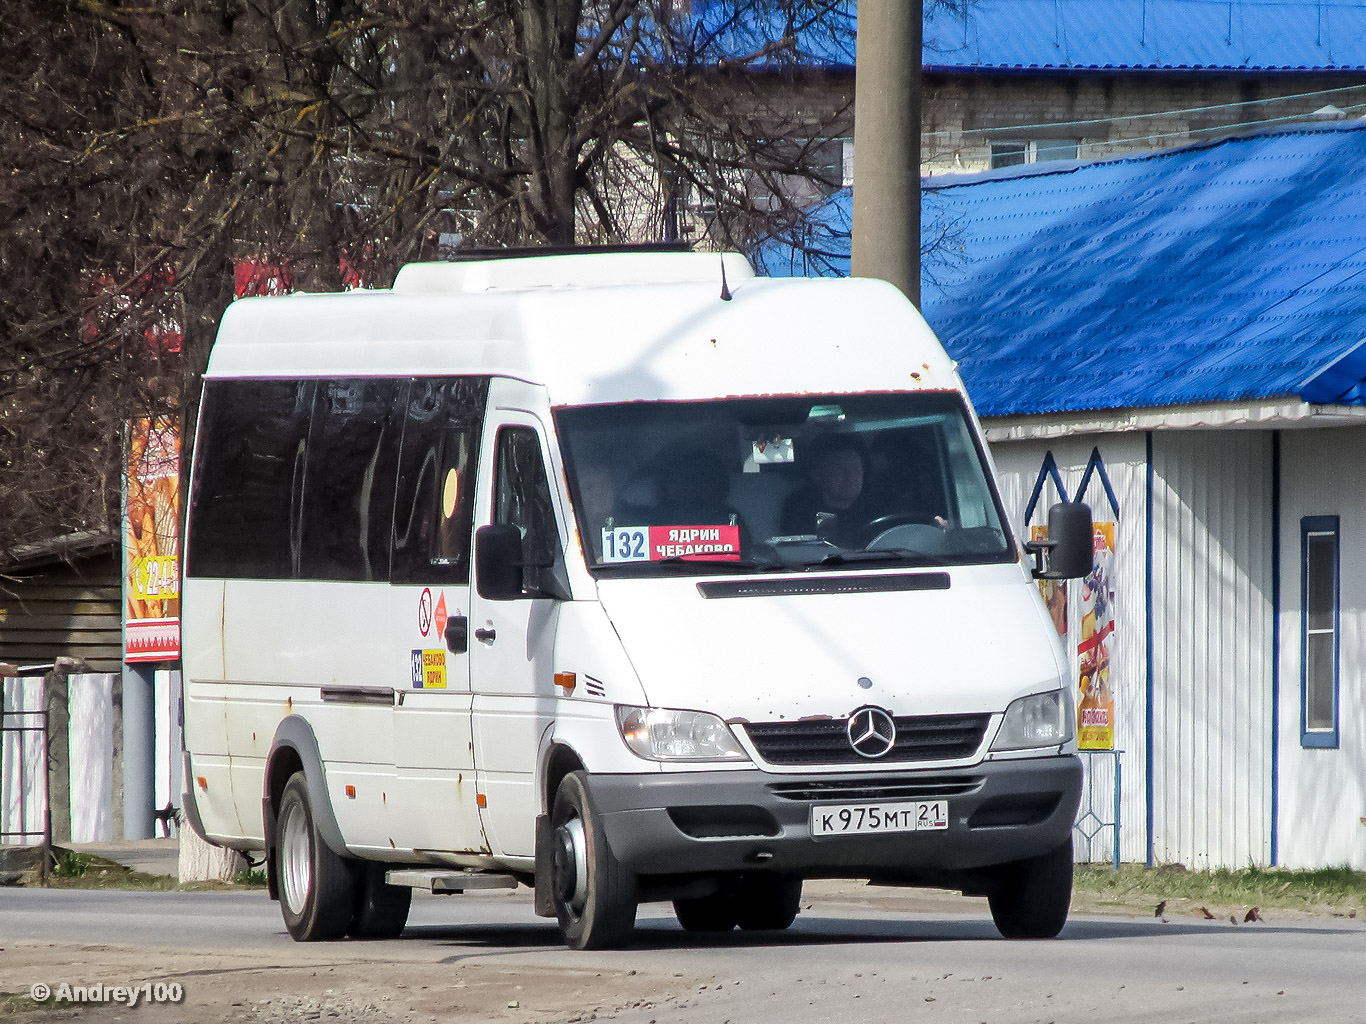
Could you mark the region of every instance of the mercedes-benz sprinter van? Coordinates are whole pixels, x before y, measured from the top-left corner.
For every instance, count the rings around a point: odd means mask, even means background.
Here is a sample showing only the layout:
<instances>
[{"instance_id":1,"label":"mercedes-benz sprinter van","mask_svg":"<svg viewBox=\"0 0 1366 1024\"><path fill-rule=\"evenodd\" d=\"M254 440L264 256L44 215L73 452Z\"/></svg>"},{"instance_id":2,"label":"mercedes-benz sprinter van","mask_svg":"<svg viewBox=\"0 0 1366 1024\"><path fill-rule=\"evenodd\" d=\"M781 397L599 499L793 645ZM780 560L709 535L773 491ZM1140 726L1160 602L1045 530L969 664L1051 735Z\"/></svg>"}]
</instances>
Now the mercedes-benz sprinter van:
<instances>
[{"instance_id":1,"label":"mercedes-benz sprinter van","mask_svg":"<svg viewBox=\"0 0 1366 1024\"><path fill-rule=\"evenodd\" d=\"M786 928L798 912L803 879L836 877L954 888L985 897L1004 935L1053 936L1066 921L1080 780L1070 668L1032 579L1085 574L1092 554L1086 507L1056 506L1051 541L1022 546L1002 510L987 449L954 365L903 294L878 280L761 280L737 254L610 252L409 265L387 291L245 299L228 308L208 365L193 458L183 603L187 812L209 841L267 857L269 885L296 940L399 934L415 886L441 893L526 884L576 949L619 944L630 934L640 901L671 901L684 929Z\"/></svg>"}]
</instances>

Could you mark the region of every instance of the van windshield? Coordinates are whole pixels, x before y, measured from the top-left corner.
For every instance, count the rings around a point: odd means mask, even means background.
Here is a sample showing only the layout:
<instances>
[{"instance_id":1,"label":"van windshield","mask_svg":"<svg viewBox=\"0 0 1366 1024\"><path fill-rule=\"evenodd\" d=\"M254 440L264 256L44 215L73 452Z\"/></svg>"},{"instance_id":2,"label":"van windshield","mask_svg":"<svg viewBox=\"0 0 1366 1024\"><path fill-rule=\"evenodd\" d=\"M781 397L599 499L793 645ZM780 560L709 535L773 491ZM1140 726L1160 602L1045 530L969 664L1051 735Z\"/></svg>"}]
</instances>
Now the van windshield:
<instances>
[{"instance_id":1,"label":"van windshield","mask_svg":"<svg viewBox=\"0 0 1366 1024\"><path fill-rule=\"evenodd\" d=\"M555 418L565 457L571 496L590 569L600 576L866 568L1014 561L1017 556L961 397L949 392L732 399L691 402L642 402L557 409Z\"/></svg>"}]
</instances>

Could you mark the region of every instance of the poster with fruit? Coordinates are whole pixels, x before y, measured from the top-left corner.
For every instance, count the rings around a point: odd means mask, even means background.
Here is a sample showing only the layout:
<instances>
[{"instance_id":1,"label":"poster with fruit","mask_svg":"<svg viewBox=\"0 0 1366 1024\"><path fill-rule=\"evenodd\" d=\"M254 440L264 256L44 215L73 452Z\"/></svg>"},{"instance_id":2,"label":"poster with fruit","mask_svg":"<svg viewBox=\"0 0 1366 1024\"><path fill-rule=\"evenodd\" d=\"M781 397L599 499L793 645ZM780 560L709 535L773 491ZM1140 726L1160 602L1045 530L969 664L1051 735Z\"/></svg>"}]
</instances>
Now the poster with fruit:
<instances>
[{"instance_id":1,"label":"poster with fruit","mask_svg":"<svg viewBox=\"0 0 1366 1024\"><path fill-rule=\"evenodd\" d=\"M1081 607L1080 640L1078 646L1079 668L1078 741L1081 750L1114 750L1114 696L1111 678L1111 648L1114 631L1114 588L1113 571L1116 527L1114 522L1094 522L1093 527L1093 564L1091 574L1081 583Z\"/></svg>"}]
</instances>

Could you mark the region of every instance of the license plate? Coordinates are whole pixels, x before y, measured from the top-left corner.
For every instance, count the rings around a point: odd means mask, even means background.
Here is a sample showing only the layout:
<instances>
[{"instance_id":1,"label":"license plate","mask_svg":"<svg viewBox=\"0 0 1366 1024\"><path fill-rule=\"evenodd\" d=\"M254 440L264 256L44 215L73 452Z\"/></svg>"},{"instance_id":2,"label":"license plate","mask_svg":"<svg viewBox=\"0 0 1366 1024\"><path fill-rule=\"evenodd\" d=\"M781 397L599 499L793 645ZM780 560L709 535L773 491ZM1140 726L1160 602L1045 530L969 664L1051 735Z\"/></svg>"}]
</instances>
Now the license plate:
<instances>
[{"instance_id":1,"label":"license plate","mask_svg":"<svg viewBox=\"0 0 1366 1024\"><path fill-rule=\"evenodd\" d=\"M811 810L811 832L814 837L853 834L879 834L931 830L947 830L948 804L945 800L927 801L815 806Z\"/></svg>"}]
</instances>

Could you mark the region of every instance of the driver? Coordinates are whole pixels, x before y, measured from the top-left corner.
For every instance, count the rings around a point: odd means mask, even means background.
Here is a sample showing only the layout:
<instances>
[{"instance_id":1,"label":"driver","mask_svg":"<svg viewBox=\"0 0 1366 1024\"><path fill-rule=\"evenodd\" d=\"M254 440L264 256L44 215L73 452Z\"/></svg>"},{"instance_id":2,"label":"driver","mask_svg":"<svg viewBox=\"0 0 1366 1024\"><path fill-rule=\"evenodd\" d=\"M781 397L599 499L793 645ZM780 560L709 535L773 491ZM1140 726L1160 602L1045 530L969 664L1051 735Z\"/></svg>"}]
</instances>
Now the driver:
<instances>
[{"instance_id":1,"label":"driver","mask_svg":"<svg viewBox=\"0 0 1366 1024\"><path fill-rule=\"evenodd\" d=\"M869 456L857 437L850 434L836 434L815 438L808 442L806 462L810 482L788 498L783 507L782 526L785 533L793 535L816 534L845 547L857 546L859 535L870 519L864 488ZM822 513L836 517L834 523L817 519Z\"/></svg>"}]
</instances>

